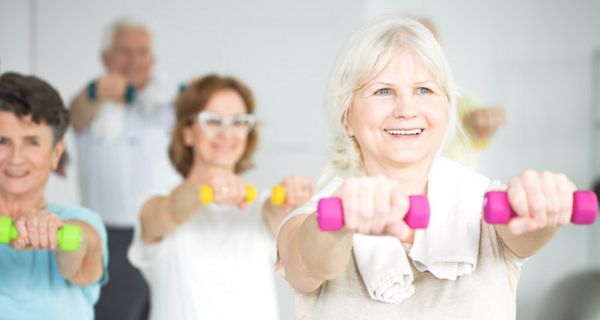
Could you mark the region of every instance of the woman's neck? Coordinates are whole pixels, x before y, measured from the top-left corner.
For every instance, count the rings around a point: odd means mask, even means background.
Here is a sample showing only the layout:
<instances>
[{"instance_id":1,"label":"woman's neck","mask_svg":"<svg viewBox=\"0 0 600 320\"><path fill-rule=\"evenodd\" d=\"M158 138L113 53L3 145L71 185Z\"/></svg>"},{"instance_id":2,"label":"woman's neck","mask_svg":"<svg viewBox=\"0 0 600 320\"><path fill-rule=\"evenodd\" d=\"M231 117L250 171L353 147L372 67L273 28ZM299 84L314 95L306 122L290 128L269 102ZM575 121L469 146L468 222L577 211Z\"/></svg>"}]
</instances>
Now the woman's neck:
<instances>
[{"instance_id":1,"label":"woman's neck","mask_svg":"<svg viewBox=\"0 0 600 320\"><path fill-rule=\"evenodd\" d=\"M395 166L387 166L380 163L370 163L365 162L365 168L369 176L383 175L400 183L403 192L410 195L421 194L427 194L427 184L429 172L433 162L433 158L428 160L426 160L403 166L393 165Z\"/></svg>"},{"instance_id":2,"label":"woman's neck","mask_svg":"<svg viewBox=\"0 0 600 320\"><path fill-rule=\"evenodd\" d=\"M220 172L225 172L234 173L234 168L227 168L213 165L209 165L199 161L195 162L185 180L188 183L195 185L203 184L208 183L211 175L216 174Z\"/></svg>"},{"instance_id":3,"label":"woman's neck","mask_svg":"<svg viewBox=\"0 0 600 320\"><path fill-rule=\"evenodd\" d=\"M20 195L9 194L0 192L0 215L8 216L14 219L19 217L26 212L33 209L41 209L45 207L46 203L44 197L44 190L40 190L42 191L38 191Z\"/></svg>"}]
</instances>

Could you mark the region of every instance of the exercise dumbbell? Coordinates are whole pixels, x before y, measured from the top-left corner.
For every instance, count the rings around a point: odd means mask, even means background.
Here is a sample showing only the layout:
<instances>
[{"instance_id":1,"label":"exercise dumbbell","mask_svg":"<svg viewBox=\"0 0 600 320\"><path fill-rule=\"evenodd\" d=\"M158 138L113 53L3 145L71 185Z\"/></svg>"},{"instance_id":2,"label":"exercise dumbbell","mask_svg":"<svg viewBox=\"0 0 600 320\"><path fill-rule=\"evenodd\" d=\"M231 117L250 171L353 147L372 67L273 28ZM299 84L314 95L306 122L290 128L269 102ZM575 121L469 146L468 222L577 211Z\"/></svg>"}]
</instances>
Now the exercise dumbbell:
<instances>
[{"instance_id":1,"label":"exercise dumbbell","mask_svg":"<svg viewBox=\"0 0 600 320\"><path fill-rule=\"evenodd\" d=\"M123 99L126 103L127 104L131 104L134 100L136 96L136 89L134 85L130 84L128 84L123 94ZM92 81L88 84L87 89L87 96L89 100L96 100L97 96L97 81Z\"/></svg>"},{"instance_id":2,"label":"exercise dumbbell","mask_svg":"<svg viewBox=\"0 0 600 320\"><path fill-rule=\"evenodd\" d=\"M336 231L340 229L344 226L344 216L342 203L340 197L332 197L330 198L323 198L319 200L317 210L317 221L321 230L326 231ZM411 229L426 229L429 223L430 213L429 203L426 196L420 195L409 196L410 207L404 218L404 220Z\"/></svg>"},{"instance_id":3,"label":"exercise dumbbell","mask_svg":"<svg viewBox=\"0 0 600 320\"><path fill-rule=\"evenodd\" d=\"M279 206L284 204L286 200L286 193L285 188L281 185L277 185L272 188L271 193L271 204Z\"/></svg>"},{"instance_id":4,"label":"exercise dumbbell","mask_svg":"<svg viewBox=\"0 0 600 320\"><path fill-rule=\"evenodd\" d=\"M199 189L199 195L200 203L204 205L208 205L214 201L214 195L213 191L211 187L207 185L202 185ZM245 197L244 201L247 203L251 203L256 199L257 195L257 191L255 187L248 183L245 187Z\"/></svg>"},{"instance_id":5,"label":"exercise dumbbell","mask_svg":"<svg viewBox=\"0 0 600 320\"><path fill-rule=\"evenodd\" d=\"M492 224L508 224L509 221L518 215L512 210L509 202L508 197L506 192L498 191L494 191L490 192L487 192L484 197L484 218L487 223ZM598 201L595 193L591 191L576 191L573 195L573 213L571 219L571 223L583 225L593 224L598 214Z\"/></svg>"},{"instance_id":6,"label":"exercise dumbbell","mask_svg":"<svg viewBox=\"0 0 600 320\"><path fill-rule=\"evenodd\" d=\"M56 238L58 245L63 251L72 252L79 250L82 237L82 231L79 226L71 224L65 224L57 230ZM17 239L19 235L17 230L14 225L13 220L5 216L0 216L0 244L8 244Z\"/></svg>"},{"instance_id":7,"label":"exercise dumbbell","mask_svg":"<svg viewBox=\"0 0 600 320\"><path fill-rule=\"evenodd\" d=\"M184 94L182 93L186 90L187 86L187 83L181 83L178 88L178 93L179 95Z\"/></svg>"}]
</instances>

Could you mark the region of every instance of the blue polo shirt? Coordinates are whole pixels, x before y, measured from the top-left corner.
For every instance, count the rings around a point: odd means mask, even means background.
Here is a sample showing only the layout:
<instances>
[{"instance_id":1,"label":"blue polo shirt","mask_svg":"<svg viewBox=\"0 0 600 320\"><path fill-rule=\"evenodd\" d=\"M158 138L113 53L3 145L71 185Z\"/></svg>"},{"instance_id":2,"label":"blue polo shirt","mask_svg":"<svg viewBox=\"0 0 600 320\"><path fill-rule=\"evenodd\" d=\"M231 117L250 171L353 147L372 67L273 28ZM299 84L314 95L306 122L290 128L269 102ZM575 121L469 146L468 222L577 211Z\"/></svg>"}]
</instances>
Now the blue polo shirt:
<instances>
[{"instance_id":1,"label":"blue polo shirt","mask_svg":"<svg viewBox=\"0 0 600 320\"><path fill-rule=\"evenodd\" d=\"M100 295L100 287L108 281L108 251L106 230L99 215L87 209L79 207L65 207L55 204L49 204L47 210L58 215L62 221L75 220L83 221L95 229L101 239L103 248L102 261L104 271L102 277L98 282L82 287L72 284L61 276L57 263L51 251L47 250L36 250L22 251L16 250L6 245L0 245L0 319L46 319L69 320L94 319L94 311L93 307Z\"/></svg>"}]
</instances>

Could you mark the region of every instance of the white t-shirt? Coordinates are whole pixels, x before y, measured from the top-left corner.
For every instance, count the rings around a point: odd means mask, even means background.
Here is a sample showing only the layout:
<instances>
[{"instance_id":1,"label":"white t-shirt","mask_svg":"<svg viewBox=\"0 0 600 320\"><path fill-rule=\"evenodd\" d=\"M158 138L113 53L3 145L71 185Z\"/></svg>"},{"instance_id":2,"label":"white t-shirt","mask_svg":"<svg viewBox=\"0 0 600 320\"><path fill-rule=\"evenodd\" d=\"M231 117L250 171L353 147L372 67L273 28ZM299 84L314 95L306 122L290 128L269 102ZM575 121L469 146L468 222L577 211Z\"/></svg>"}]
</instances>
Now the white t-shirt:
<instances>
[{"instance_id":1,"label":"white t-shirt","mask_svg":"<svg viewBox=\"0 0 600 320\"><path fill-rule=\"evenodd\" d=\"M140 227L135 228L134 237L128 256L131 263L141 271L150 286L151 298L151 320L173 319L257 319L266 320L277 319L278 313L273 273L273 265L275 254L275 246L270 234L264 224L260 209L262 205L257 202L248 206L242 211L236 207L210 206L203 207L200 212L168 234L158 244L146 245L141 238Z\"/></svg>"},{"instance_id":2,"label":"white t-shirt","mask_svg":"<svg viewBox=\"0 0 600 320\"><path fill-rule=\"evenodd\" d=\"M103 119L97 113L89 128L76 136L79 180L82 205L99 213L107 226L129 228L133 227L143 201L151 195L151 191L159 189L163 190L172 188L181 180L171 165L168 156L168 148L171 127L174 121L174 112L166 92L174 92L157 79L152 78L146 88L137 94L136 100L132 104L125 107L100 106ZM121 129L112 132L110 139L101 137L93 129L96 121L109 121L122 122Z\"/></svg>"}]
</instances>

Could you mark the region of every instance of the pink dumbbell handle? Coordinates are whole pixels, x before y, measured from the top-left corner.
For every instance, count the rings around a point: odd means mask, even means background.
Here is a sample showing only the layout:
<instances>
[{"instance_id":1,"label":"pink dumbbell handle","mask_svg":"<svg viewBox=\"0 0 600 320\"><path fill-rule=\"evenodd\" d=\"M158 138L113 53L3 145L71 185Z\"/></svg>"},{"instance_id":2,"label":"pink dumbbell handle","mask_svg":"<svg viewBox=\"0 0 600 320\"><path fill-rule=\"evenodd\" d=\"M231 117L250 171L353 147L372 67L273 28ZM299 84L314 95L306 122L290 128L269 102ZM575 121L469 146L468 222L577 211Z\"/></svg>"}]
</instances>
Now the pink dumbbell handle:
<instances>
[{"instance_id":1,"label":"pink dumbbell handle","mask_svg":"<svg viewBox=\"0 0 600 320\"><path fill-rule=\"evenodd\" d=\"M484 218L487 223L492 224L507 224L516 214L510 206L506 192L496 191L491 192L486 192L484 199ZM573 210L571 222L575 224L581 224L585 225L589 224L593 224L598 214L598 201L595 193L591 191L576 191L573 195Z\"/></svg>"},{"instance_id":2,"label":"pink dumbbell handle","mask_svg":"<svg viewBox=\"0 0 600 320\"><path fill-rule=\"evenodd\" d=\"M344 213L341 199L337 197L332 197L330 198L323 198L319 200L317 210L317 221L321 230L326 231L336 231L340 229L344 226ZM429 222L430 212L428 200L424 195L417 195L415 196L409 196L410 207L404 219L405 222L413 229L427 228Z\"/></svg>"}]
</instances>

